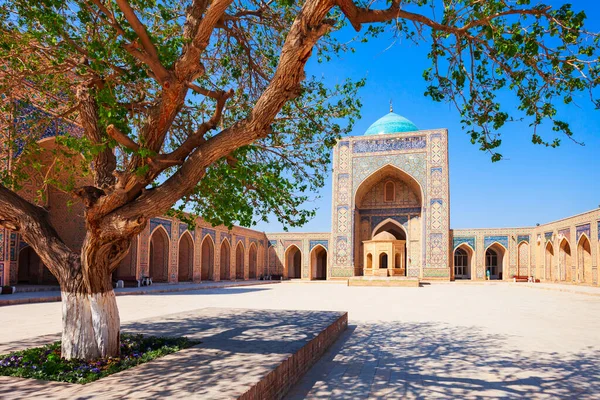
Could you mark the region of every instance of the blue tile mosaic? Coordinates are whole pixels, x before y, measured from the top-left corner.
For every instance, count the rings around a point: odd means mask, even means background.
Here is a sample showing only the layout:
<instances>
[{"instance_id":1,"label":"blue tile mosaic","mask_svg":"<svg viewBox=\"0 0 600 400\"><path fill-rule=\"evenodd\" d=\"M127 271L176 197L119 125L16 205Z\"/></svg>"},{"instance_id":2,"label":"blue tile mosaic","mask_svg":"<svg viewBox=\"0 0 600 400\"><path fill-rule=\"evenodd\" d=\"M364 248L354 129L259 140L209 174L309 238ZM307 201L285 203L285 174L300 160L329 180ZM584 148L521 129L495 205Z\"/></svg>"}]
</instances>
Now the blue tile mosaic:
<instances>
[{"instance_id":1,"label":"blue tile mosaic","mask_svg":"<svg viewBox=\"0 0 600 400\"><path fill-rule=\"evenodd\" d=\"M152 218L150 221L150 232L153 232L156 227L161 226L166 230L169 237L170 239L171 237L172 222L173 221L160 218Z\"/></svg>"},{"instance_id":2,"label":"blue tile mosaic","mask_svg":"<svg viewBox=\"0 0 600 400\"><path fill-rule=\"evenodd\" d=\"M55 117L33 105L22 101L17 101L18 115L14 120L14 125L19 133L23 136L28 136L32 134L30 131L31 126L45 120L49 121L43 129L38 135L38 140L68 134L78 137L83 136L83 130L82 128L63 119ZM15 156L20 155L23 150L26 142L20 138L15 141L17 148L15 152Z\"/></svg>"},{"instance_id":3,"label":"blue tile mosaic","mask_svg":"<svg viewBox=\"0 0 600 400\"><path fill-rule=\"evenodd\" d=\"M330 250L328 248L328 240L310 240L309 243L309 249L312 251L313 248L318 245L322 245L326 250Z\"/></svg>"},{"instance_id":4,"label":"blue tile mosaic","mask_svg":"<svg viewBox=\"0 0 600 400\"><path fill-rule=\"evenodd\" d=\"M508 249L508 236L485 236L484 239L484 247L487 249L492 243L496 242L502 245L507 249Z\"/></svg>"},{"instance_id":5,"label":"blue tile mosaic","mask_svg":"<svg viewBox=\"0 0 600 400\"><path fill-rule=\"evenodd\" d=\"M523 242L524 241L528 243L530 242L530 235L518 235L517 238L517 243Z\"/></svg>"},{"instance_id":6,"label":"blue tile mosaic","mask_svg":"<svg viewBox=\"0 0 600 400\"><path fill-rule=\"evenodd\" d=\"M231 234L229 233L223 232L222 231L220 235L220 239L221 243L226 237L228 239L231 244Z\"/></svg>"},{"instance_id":7,"label":"blue tile mosaic","mask_svg":"<svg viewBox=\"0 0 600 400\"><path fill-rule=\"evenodd\" d=\"M408 216L403 215L401 216L372 216L371 219L371 232L378 225L382 222L387 219L391 219L395 221L404 226L406 226L408 222Z\"/></svg>"},{"instance_id":8,"label":"blue tile mosaic","mask_svg":"<svg viewBox=\"0 0 600 400\"><path fill-rule=\"evenodd\" d=\"M454 237L453 240L453 248L455 249L460 245L464 243L469 245L473 250L475 250L476 242L475 237Z\"/></svg>"},{"instance_id":9,"label":"blue tile mosaic","mask_svg":"<svg viewBox=\"0 0 600 400\"><path fill-rule=\"evenodd\" d=\"M275 240L269 240L269 244L268 247L276 247L277 245L277 241Z\"/></svg>"},{"instance_id":10,"label":"blue tile mosaic","mask_svg":"<svg viewBox=\"0 0 600 400\"><path fill-rule=\"evenodd\" d=\"M552 239L553 232L545 232L544 235L546 241L551 241Z\"/></svg>"},{"instance_id":11,"label":"blue tile mosaic","mask_svg":"<svg viewBox=\"0 0 600 400\"><path fill-rule=\"evenodd\" d=\"M179 236L180 238L187 229L188 231L188 225L184 223L180 222L179 225ZM195 240L195 229L191 231L190 232L190 233Z\"/></svg>"},{"instance_id":12,"label":"blue tile mosaic","mask_svg":"<svg viewBox=\"0 0 600 400\"><path fill-rule=\"evenodd\" d=\"M213 229L206 228L202 228L202 240L208 234L212 239L214 244L215 242L216 244L216 231Z\"/></svg>"},{"instance_id":13,"label":"blue tile mosaic","mask_svg":"<svg viewBox=\"0 0 600 400\"><path fill-rule=\"evenodd\" d=\"M581 236L584 234L589 238L591 237L591 228L590 224L584 224L586 225L581 225L576 227L576 242L578 242Z\"/></svg>"}]
</instances>

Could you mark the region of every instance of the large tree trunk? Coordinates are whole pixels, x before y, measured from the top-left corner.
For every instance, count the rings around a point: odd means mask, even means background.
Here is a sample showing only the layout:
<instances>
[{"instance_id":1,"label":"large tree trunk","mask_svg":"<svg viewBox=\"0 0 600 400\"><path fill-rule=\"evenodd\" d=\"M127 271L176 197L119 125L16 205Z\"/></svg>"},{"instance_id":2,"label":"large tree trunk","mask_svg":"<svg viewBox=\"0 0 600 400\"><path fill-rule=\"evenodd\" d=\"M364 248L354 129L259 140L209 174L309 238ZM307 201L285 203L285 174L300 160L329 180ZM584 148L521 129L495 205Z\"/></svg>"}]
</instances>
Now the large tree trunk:
<instances>
[{"instance_id":1,"label":"large tree trunk","mask_svg":"<svg viewBox=\"0 0 600 400\"><path fill-rule=\"evenodd\" d=\"M120 321L114 290L102 293L76 293L62 292L62 316L63 326L61 351L62 357L67 359L76 358L89 360L101 357L115 357L119 355Z\"/></svg>"},{"instance_id":2,"label":"large tree trunk","mask_svg":"<svg viewBox=\"0 0 600 400\"><path fill-rule=\"evenodd\" d=\"M118 264L126 256L129 246L129 240L119 240L108 243L102 242L88 231L82 247L79 265L72 265L69 270L75 272L66 279L58 280L61 284L63 329L62 338L62 357L66 359L76 358L89 360L101 357L115 357L119 355L120 345L120 320L114 291L112 287L111 274Z\"/></svg>"}]
</instances>

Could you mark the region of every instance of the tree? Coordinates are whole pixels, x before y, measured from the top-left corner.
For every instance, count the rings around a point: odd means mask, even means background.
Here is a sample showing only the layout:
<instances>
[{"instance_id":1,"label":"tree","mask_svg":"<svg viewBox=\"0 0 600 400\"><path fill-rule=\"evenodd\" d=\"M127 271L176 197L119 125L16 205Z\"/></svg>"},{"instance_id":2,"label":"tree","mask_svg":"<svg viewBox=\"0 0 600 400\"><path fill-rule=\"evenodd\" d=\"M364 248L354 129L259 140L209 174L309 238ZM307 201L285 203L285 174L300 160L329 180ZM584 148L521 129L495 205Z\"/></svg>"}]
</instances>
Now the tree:
<instances>
[{"instance_id":1,"label":"tree","mask_svg":"<svg viewBox=\"0 0 600 400\"><path fill-rule=\"evenodd\" d=\"M432 67L425 72L430 97L455 103L473 140L491 153L500 144L494 133L516 113L503 111L495 94L511 89L521 102L520 110L536 126L551 119L556 129L572 136L567 123L555 119L554 100L571 101L575 93L595 88L598 80L597 37L583 29L585 14L573 12L568 4L556 10L544 5L531 6L527 0L503 1L448 0L441 3L418 0L357 4L349 0L264 1L260 0L192 0L176 4L153 0L38 1L2 0L1 48L3 63L1 90L6 145L25 149L18 158L24 162L36 151L36 133L55 120L78 122L83 134L57 137L61 147L54 158L59 161L81 153L82 166L73 170L74 175L89 174L90 184L80 186L77 179L59 180L46 165L45 182L72 194L85 208L86 235L80 253L68 248L52 226L44 209L16 194L24 175L5 170L0 191L0 225L20 233L59 280L63 294L63 358L89 358L117 355L119 347L119 318L110 275L127 253L132 238L143 230L150 218L169 212L188 219L182 211L191 209L213 223L249 225L272 212L287 225L301 225L314 214L301 206L311 192L322 186L331 147L340 136L349 132L361 106L356 93L365 81L330 83L321 78L305 76L305 66L314 51L321 61L353 48L337 39L336 32L350 25L357 31L368 24L360 39L370 39L391 28L397 35L430 44ZM14 118L25 104L48 111L22 129ZM556 145L542 140L534 130L533 142Z\"/></svg>"}]
</instances>

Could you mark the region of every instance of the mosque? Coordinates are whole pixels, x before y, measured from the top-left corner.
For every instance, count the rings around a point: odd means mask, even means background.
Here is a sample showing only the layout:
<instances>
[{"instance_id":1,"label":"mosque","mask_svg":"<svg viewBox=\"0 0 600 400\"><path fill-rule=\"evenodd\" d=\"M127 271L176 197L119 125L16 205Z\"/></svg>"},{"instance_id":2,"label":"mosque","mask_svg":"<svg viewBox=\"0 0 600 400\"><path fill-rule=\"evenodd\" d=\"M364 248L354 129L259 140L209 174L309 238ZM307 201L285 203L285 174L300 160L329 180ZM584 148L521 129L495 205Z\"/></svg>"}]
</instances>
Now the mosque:
<instances>
[{"instance_id":1,"label":"mosque","mask_svg":"<svg viewBox=\"0 0 600 400\"><path fill-rule=\"evenodd\" d=\"M600 213L598 209L533 227L466 229L450 229L450 206L448 133L446 129L420 130L410 121L391 111L373 123L363 135L346 137L338 142L333 151L331 232L313 233L266 233L241 227L211 226L200 218L193 229L176 219L168 217L154 218L134 241L129 254L114 273L114 279L133 280L149 277L155 282L211 281L256 279L267 276L286 279L319 280L346 279L353 276L414 277L423 280L512 280L514 276L533 277L542 281L598 285L598 268L600 253ZM14 232L0 229L0 284L53 284L55 280L32 249ZM45 205L59 234L72 247L80 246L84 235L82 209L75 206L67 209L65 195L49 187ZM39 140L43 148L50 150L55 146L54 138L59 131L45 133ZM26 198L31 198L39 186L34 179L19 193Z\"/></svg>"}]
</instances>

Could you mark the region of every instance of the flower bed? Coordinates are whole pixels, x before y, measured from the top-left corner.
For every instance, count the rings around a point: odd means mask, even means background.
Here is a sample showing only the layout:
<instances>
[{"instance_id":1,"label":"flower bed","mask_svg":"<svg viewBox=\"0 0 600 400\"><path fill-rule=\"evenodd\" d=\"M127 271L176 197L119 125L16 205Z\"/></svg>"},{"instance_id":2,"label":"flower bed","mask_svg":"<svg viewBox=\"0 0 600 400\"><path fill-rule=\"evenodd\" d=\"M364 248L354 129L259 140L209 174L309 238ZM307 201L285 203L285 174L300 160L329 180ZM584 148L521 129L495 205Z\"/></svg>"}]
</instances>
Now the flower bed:
<instances>
[{"instance_id":1,"label":"flower bed","mask_svg":"<svg viewBox=\"0 0 600 400\"><path fill-rule=\"evenodd\" d=\"M152 360L201 343L184 337L178 337L174 338L121 334L121 355L117 358L107 358L91 361L75 360L65 360L60 357L60 341L41 347L33 348L4 355L0 355L0 376L10 376L84 384Z\"/></svg>"}]
</instances>

